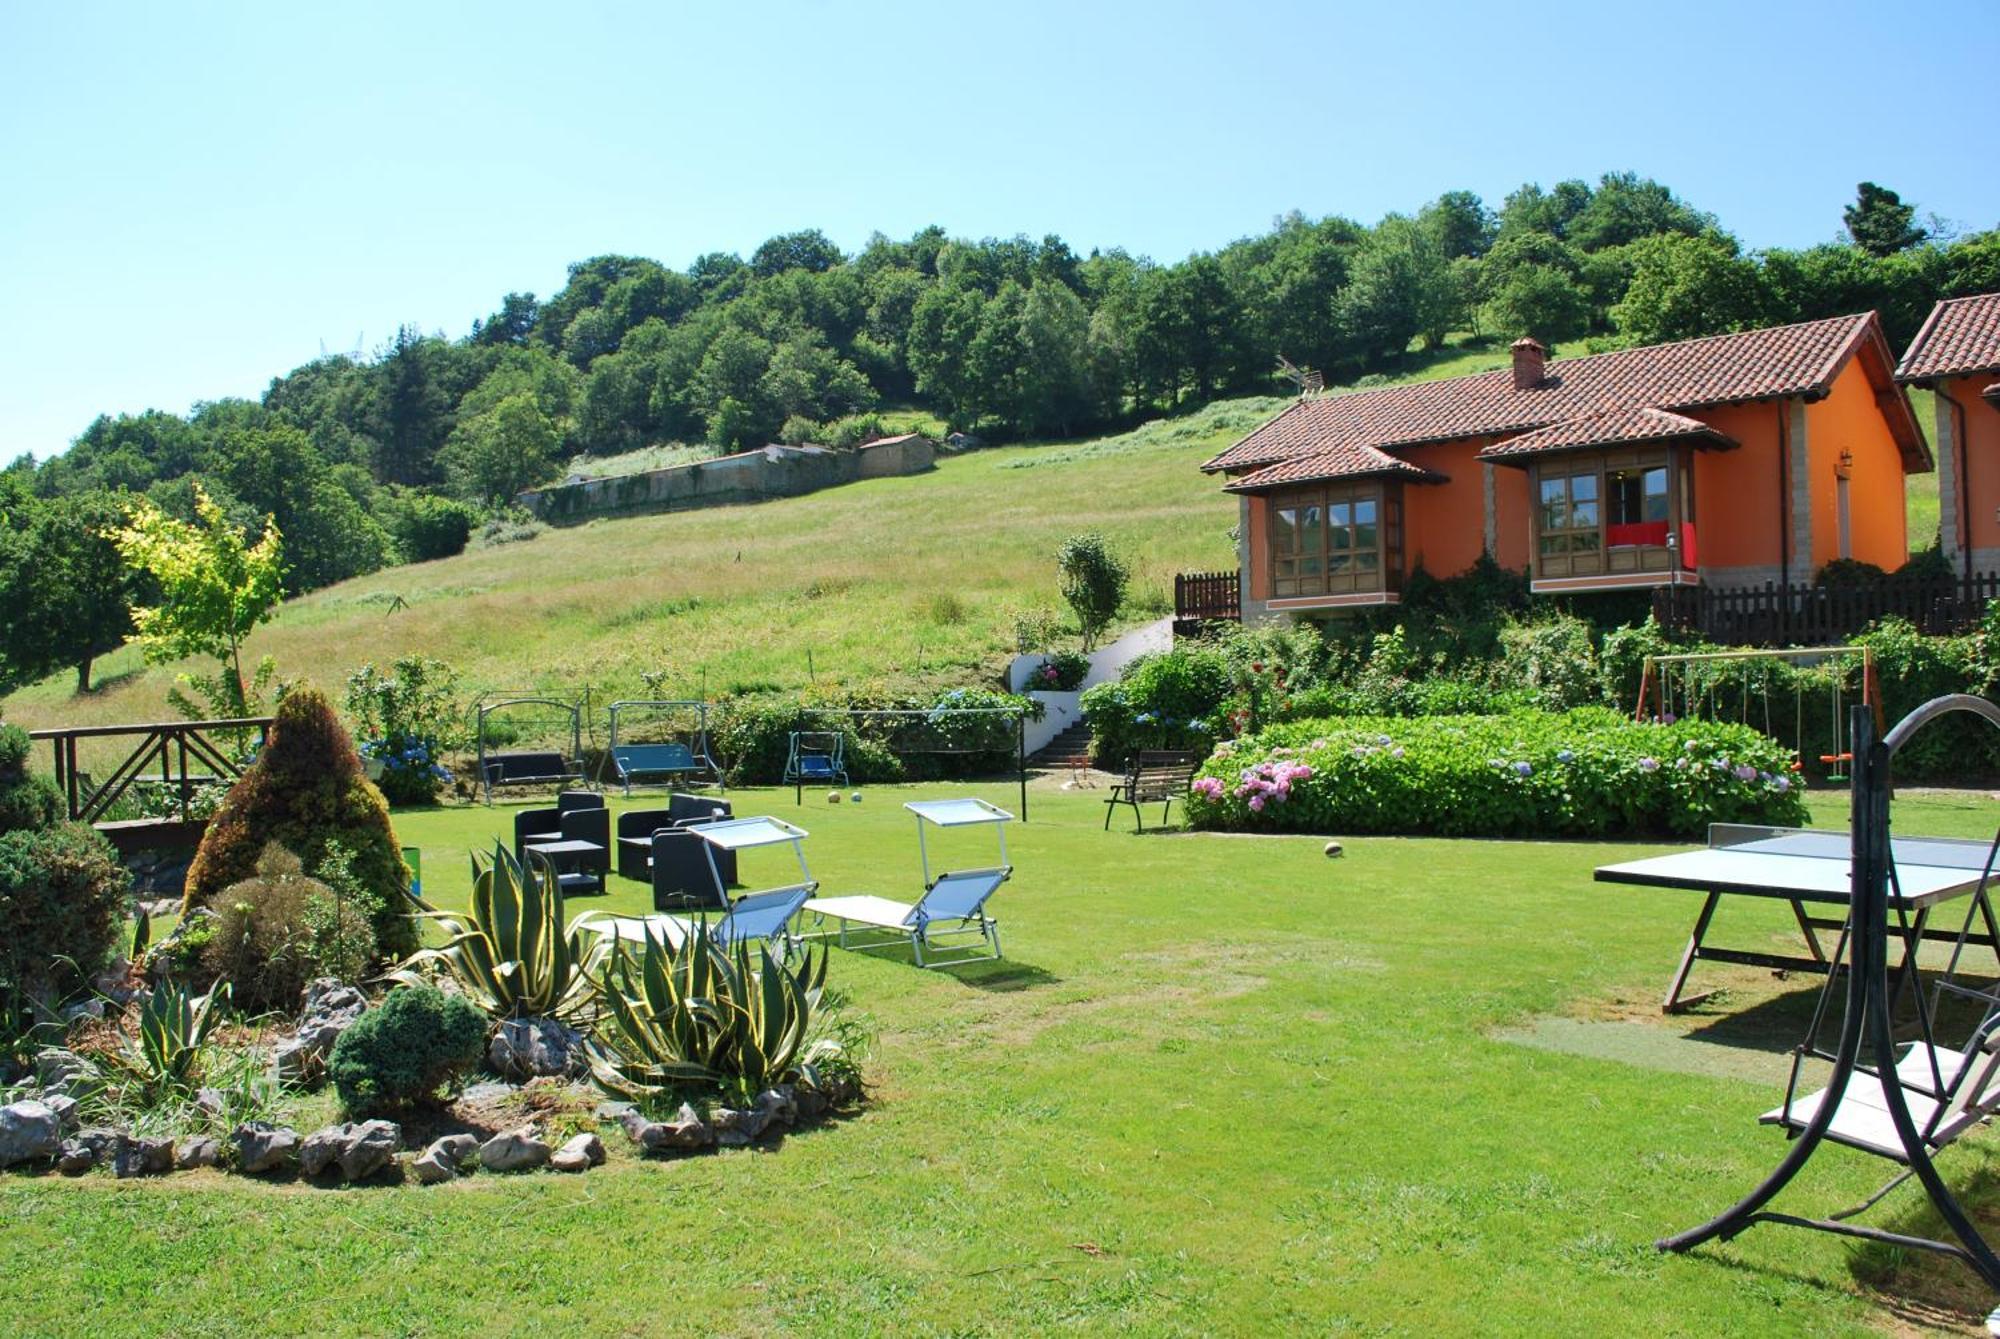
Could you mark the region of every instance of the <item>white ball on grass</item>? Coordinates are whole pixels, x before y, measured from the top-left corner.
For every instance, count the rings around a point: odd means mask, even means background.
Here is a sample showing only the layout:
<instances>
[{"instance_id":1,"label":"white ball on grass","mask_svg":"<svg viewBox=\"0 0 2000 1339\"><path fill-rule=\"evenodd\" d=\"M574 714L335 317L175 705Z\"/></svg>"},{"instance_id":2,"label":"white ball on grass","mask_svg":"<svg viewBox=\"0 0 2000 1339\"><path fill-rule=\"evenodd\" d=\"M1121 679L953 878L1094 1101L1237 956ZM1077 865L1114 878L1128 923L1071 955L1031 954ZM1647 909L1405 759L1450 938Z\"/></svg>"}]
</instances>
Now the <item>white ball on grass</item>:
<instances>
[{"instance_id":1,"label":"white ball on grass","mask_svg":"<svg viewBox=\"0 0 2000 1339\"><path fill-rule=\"evenodd\" d=\"M863 796L861 791L857 790L851 793L850 801L855 804L862 804Z\"/></svg>"},{"instance_id":2,"label":"white ball on grass","mask_svg":"<svg viewBox=\"0 0 2000 1339\"><path fill-rule=\"evenodd\" d=\"M827 800L829 804L840 804L842 797L839 791L830 791L827 796Z\"/></svg>"},{"instance_id":3,"label":"white ball on grass","mask_svg":"<svg viewBox=\"0 0 2000 1339\"><path fill-rule=\"evenodd\" d=\"M1324 848L1324 855L1328 858L1340 858L1343 854L1343 848L1341 843L1337 841L1329 841Z\"/></svg>"}]
</instances>

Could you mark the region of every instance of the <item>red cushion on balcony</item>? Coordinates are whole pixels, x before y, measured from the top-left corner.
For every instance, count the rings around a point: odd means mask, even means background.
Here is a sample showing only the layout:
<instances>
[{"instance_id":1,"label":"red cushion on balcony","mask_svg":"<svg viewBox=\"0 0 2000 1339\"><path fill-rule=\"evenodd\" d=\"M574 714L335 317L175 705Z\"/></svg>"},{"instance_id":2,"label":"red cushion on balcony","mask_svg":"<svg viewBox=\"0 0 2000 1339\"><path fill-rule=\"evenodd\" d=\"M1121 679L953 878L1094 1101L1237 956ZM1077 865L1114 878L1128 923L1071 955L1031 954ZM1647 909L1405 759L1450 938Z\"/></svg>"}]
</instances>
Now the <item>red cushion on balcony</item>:
<instances>
[{"instance_id":1,"label":"red cushion on balcony","mask_svg":"<svg viewBox=\"0 0 2000 1339\"><path fill-rule=\"evenodd\" d=\"M1647 545L1664 546L1667 541L1669 527L1667 521L1638 523L1608 524L1606 528L1606 540L1608 545L1613 547Z\"/></svg>"}]
</instances>

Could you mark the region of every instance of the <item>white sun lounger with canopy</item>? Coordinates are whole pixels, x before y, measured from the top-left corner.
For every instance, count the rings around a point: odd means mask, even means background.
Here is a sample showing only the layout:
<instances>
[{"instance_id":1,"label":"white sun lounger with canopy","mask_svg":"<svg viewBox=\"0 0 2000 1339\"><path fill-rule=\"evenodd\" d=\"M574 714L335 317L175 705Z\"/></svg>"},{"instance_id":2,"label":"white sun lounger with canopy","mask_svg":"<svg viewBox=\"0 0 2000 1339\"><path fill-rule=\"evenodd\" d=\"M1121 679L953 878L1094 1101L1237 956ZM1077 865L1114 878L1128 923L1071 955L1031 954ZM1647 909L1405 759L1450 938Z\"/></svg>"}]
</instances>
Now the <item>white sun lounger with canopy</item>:
<instances>
[{"instance_id":1,"label":"white sun lounger with canopy","mask_svg":"<svg viewBox=\"0 0 2000 1339\"><path fill-rule=\"evenodd\" d=\"M789 929L791 919L808 901L820 885L811 875L802 847L808 831L771 816L754 816L687 825L689 830L703 837L717 888L724 885L714 857L717 850L736 852L759 847L790 844L798 864L800 881L748 893L732 901L726 913L711 924L711 931L721 947L762 940L782 949L798 939ZM584 919L583 928L636 944L650 937L677 948L693 930L690 919L658 913L642 917L601 915Z\"/></svg>"},{"instance_id":2,"label":"white sun lounger with canopy","mask_svg":"<svg viewBox=\"0 0 2000 1339\"><path fill-rule=\"evenodd\" d=\"M917 817L924 895L913 904L871 894L812 899L804 905L823 924L828 917L840 923L835 935L840 946L864 951L908 943L917 967L936 967L1001 956L997 924L984 910L987 902L1012 873L1006 857L1004 826L1014 815L976 798L910 801L903 806ZM925 826L945 829L990 824L998 839L1000 862L996 866L930 874Z\"/></svg>"}]
</instances>

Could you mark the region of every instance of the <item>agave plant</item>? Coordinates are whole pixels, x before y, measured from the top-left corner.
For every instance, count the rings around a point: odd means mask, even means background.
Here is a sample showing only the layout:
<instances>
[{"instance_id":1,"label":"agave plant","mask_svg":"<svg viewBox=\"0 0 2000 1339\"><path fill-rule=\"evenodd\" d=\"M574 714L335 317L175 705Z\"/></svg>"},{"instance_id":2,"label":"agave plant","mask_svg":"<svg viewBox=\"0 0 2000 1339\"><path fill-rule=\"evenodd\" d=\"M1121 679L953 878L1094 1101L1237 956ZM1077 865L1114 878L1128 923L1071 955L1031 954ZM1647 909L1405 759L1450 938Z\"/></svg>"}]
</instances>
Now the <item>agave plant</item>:
<instances>
[{"instance_id":1,"label":"agave plant","mask_svg":"<svg viewBox=\"0 0 2000 1339\"><path fill-rule=\"evenodd\" d=\"M208 995L196 996L169 978L157 985L139 1014L137 1039L126 1044L125 1063L151 1090L189 1089L196 1076L199 1053L218 1021L216 1005L227 1001L231 992L228 982L219 983Z\"/></svg>"},{"instance_id":2,"label":"agave plant","mask_svg":"<svg viewBox=\"0 0 2000 1339\"><path fill-rule=\"evenodd\" d=\"M687 1085L716 1086L745 1096L793 1077L829 1055L838 1045L827 1039L808 1045L807 1039L823 996L827 954L809 950L796 969L775 958L764 944L723 946L698 922L677 946L649 934L640 944L621 941L609 956L596 983L607 1016L591 1054L594 1077L605 1090L640 1101L665 1096Z\"/></svg>"},{"instance_id":3,"label":"agave plant","mask_svg":"<svg viewBox=\"0 0 2000 1339\"><path fill-rule=\"evenodd\" d=\"M436 967L447 971L474 1004L496 1019L539 1017L573 1018L594 1004L591 973L607 952L603 937L585 949L578 923L564 924L565 902L555 870L545 857L531 852L528 868L497 842L492 860L476 876L469 912L460 914L429 910L419 913L443 926L451 939L441 947L421 950L402 964L391 978L410 984L425 984L422 968Z\"/></svg>"}]
</instances>

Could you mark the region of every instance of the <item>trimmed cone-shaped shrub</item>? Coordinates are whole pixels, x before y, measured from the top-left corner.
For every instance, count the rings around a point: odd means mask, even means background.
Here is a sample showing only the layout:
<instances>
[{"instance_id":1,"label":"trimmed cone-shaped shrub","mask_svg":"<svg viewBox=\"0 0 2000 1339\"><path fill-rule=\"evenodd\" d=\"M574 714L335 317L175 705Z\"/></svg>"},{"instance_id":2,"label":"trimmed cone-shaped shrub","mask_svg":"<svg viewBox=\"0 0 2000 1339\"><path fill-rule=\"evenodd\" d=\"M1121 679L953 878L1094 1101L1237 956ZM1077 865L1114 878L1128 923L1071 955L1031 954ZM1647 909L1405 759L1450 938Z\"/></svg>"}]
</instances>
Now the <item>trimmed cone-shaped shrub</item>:
<instances>
[{"instance_id":1,"label":"trimmed cone-shaped shrub","mask_svg":"<svg viewBox=\"0 0 2000 1339\"><path fill-rule=\"evenodd\" d=\"M382 794L365 776L355 747L323 693L307 684L291 688L278 706L265 748L232 787L211 821L187 876L183 910L210 905L229 886L252 877L265 846L275 841L298 856L308 870L318 868L331 841L351 852L353 876L383 900L375 925L379 947L385 955L405 956L417 947L416 923L405 911L400 889L407 888L409 878Z\"/></svg>"}]
</instances>

